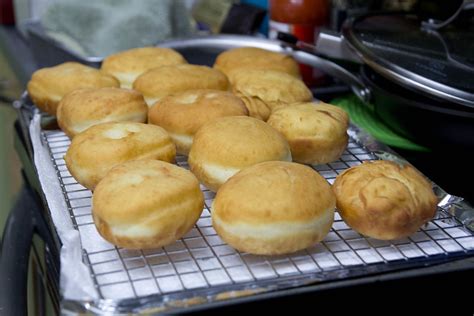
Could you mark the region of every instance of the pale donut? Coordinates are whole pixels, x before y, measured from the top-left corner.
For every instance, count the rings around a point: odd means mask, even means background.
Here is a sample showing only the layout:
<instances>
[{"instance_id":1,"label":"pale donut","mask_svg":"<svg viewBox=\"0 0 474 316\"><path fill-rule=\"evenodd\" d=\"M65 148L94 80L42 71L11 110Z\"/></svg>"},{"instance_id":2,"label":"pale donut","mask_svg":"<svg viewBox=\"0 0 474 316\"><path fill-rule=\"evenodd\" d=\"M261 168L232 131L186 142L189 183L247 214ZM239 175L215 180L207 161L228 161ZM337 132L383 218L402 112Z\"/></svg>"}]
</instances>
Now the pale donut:
<instances>
[{"instance_id":1,"label":"pale donut","mask_svg":"<svg viewBox=\"0 0 474 316\"><path fill-rule=\"evenodd\" d=\"M260 162L276 160L291 161L291 153L288 143L280 133L261 120L245 116L234 116L215 119L201 127L196 134L189 155L188 162L192 171L202 183L206 185L210 190L215 191L229 178L243 168L247 167Z\"/></svg>"},{"instance_id":2,"label":"pale donut","mask_svg":"<svg viewBox=\"0 0 474 316\"><path fill-rule=\"evenodd\" d=\"M312 93L306 86L304 82L286 73L270 70L258 70L244 69L234 71L230 74L230 78L234 94L241 98L244 102L249 111L250 116L266 121L274 109L283 106L287 106L294 103L312 101Z\"/></svg>"},{"instance_id":3,"label":"pale donut","mask_svg":"<svg viewBox=\"0 0 474 316\"><path fill-rule=\"evenodd\" d=\"M119 80L121 87L131 89L134 82L138 76L147 71L157 67L183 64L187 63L183 56L173 49L157 47L144 47L140 48L135 48L120 52L110 55L103 60L101 67L102 72L113 76Z\"/></svg>"},{"instance_id":4,"label":"pale donut","mask_svg":"<svg viewBox=\"0 0 474 316\"><path fill-rule=\"evenodd\" d=\"M230 49L218 55L213 67L221 71L228 76L235 70L244 69L257 69L272 70L284 72L300 79L300 74L299 67L293 57L279 53L270 51L264 49L253 47L240 47L238 48Z\"/></svg>"},{"instance_id":5,"label":"pale donut","mask_svg":"<svg viewBox=\"0 0 474 316\"><path fill-rule=\"evenodd\" d=\"M347 224L355 230L364 235L378 239L386 240L403 238L415 233L421 226L434 217L437 207L437 199L433 192L431 185L418 171L408 164L401 166L393 162L385 161L375 161L364 163L346 170L337 177L332 188L336 195L338 208L342 217Z\"/></svg>"},{"instance_id":6,"label":"pale donut","mask_svg":"<svg viewBox=\"0 0 474 316\"><path fill-rule=\"evenodd\" d=\"M142 160L123 163L115 167L101 180L93 194L92 205L92 212L95 224L99 232L106 240L120 247L139 249L162 247L171 243L185 235L195 224L203 210L204 198L199 186L199 182L191 172L172 164L155 160Z\"/></svg>"},{"instance_id":7,"label":"pale donut","mask_svg":"<svg viewBox=\"0 0 474 316\"><path fill-rule=\"evenodd\" d=\"M137 78L133 85L134 89L142 93L149 107L162 98L168 95L195 89L212 89L225 91L229 89L229 83L227 77L221 72L206 66L202 66L186 64L185 65L167 66L155 68L144 73Z\"/></svg>"},{"instance_id":8,"label":"pale donut","mask_svg":"<svg viewBox=\"0 0 474 316\"><path fill-rule=\"evenodd\" d=\"M132 90L116 88L89 88L75 90L69 93L62 98L57 109L57 120L60 127L70 138L94 125L107 122L124 122L128 121L146 123L148 108L141 94Z\"/></svg>"},{"instance_id":9,"label":"pale donut","mask_svg":"<svg viewBox=\"0 0 474 316\"><path fill-rule=\"evenodd\" d=\"M112 76L105 74L94 68L75 62L67 62L53 67L39 69L34 72L30 80L27 85L28 94L37 107L43 111L52 115L56 115L57 106L62 97L75 89L84 88L119 87L119 83L117 79Z\"/></svg>"},{"instance_id":10,"label":"pale donut","mask_svg":"<svg viewBox=\"0 0 474 316\"><path fill-rule=\"evenodd\" d=\"M310 167L290 162L273 161L260 163L244 169L229 179L218 191L212 206L211 214L213 226L220 237L230 245L238 250L261 255L273 255L291 253L308 247L322 240L330 230L334 219L335 197L327 181Z\"/></svg>"},{"instance_id":11,"label":"pale donut","mask_svg":"<svg viewBox=\"0 0 474 316\"><path fill-rule=\"evenodd\" d=\"M162 128L157 126L140 123L124 122L118 122L114 123L104 123L93 126L74 137L68 150L64 158L68 169L72 176L82 185L93 191L97 184L107 173L112 168L121 163L132 160L154 159L170 162L174 162L176 153L175 146L166 131Z\"/></svg>"},{"instance_id":12,"label":"pale donut","mask_svg":"<svg viewBox=\"0 0 474 316\"><path fill-rule=\"evenodd\" d=\"M194 135L202 125L219 117L248 115L248 112L241 99L228 92L216 90L191 90L185 92L166 97L159 101L149 110L148 117L148 122L163 127L170 135L176 145L178 154L188 155L190 149L192 144Z\"/></svg>"},{"instance_id":13,"label":"pale donut","mask_svg":"<svg viewBox=\"0 0 474 316\"><path fill-rule=\"evenodd\" d=\"M282 133L290 144L293 160L297 162L312 164L319 164L328 163L337 160L346 148L348 141L347 131L349 120L347 113L338 107L320 102L321 103L304 103L276 109L271 115L267 123Z\"/></svg>"}]
</instances>

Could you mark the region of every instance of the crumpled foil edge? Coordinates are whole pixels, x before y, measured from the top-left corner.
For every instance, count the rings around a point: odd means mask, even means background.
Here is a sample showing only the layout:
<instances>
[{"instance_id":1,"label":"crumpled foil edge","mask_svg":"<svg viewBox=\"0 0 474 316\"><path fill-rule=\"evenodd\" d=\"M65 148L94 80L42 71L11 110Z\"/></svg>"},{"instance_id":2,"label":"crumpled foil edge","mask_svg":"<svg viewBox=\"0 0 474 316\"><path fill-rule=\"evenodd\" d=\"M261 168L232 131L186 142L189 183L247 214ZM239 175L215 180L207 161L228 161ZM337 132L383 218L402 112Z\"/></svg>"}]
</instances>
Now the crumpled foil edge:
<instances>
[{"instance_id":1,"label":"crumpled foil edge","mask_svg":"<svg viewBox=\"0 0 474 316\"><path fill-rule=\"evenodd\" d=\"M88 301L100 299L91 277L89 268L83 263L81 243L79 232L74 228L61 190L61 186L55 170L51 160L49 150L43 141L41 129L41 115L36 111L30 124L29 130L34 153L34 163L43 192L55 227L62 244L60 251L60 292L63 298L71 300Z\"/></svg>"},{"instance_id":2,"label":"crumpled foil edge","mask_svg":"<svg viewBox=\"0 0 474 316\"><path fill-rule=\"evenodd\" d=\"M172 293L158 296L154 295L134 299L120 300L100 299L91 277L89 268L82 262L82 253L79 233L74 228L70 219L57 176L52 163L48 148L43 144L40 123L41 116L36 112L30 125L30 129L38 175L44 192L59 236L63 244L61 251L60 291L62 296L61 311L62 315L74 315L82 313L115 314L120 312L155 313L178 312L190 307L265 293L298 287L322 282L326 279L338 279L365 275L369 272L383 272L384 267L364 267L364 270L353 269L330 271L320 274L309 275L299 278L265 282L265 281L229 288L221 287L198 290L191 293ZM433 182L433 188L439 200L439 206L453 215L471 230L474 225L474 210L463 198L450 195ZM378 142L366 132L351 123L348 132L349 136L379 159L389 160L402 164L409 163L385 145ZM393 267L386 266L386 271L393 271Z\"/></svg>"}]
</instances>

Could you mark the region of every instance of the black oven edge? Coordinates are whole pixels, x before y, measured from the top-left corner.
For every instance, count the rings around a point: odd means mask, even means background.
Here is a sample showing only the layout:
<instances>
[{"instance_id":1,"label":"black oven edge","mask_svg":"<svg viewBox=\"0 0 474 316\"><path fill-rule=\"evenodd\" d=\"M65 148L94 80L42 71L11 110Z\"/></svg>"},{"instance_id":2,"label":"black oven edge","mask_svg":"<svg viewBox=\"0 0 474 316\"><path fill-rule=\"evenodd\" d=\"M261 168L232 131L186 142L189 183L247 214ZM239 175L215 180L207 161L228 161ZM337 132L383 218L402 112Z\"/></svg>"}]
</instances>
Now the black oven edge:
<instances>
[{"instance_id":1,"label":"black oven edge","mask_svg":"<svg viewBox=\"0 0 474 316\"><path fill-rule=\"evenodd\" d=\"M50 266L44 276L50 280L59 280L59 256L60 242L54 230L51 220L44 207L45 203L41 198L40 188L34 167L28 139L25 135L25 129L18 120L15 124L14 143L22 164L23 185L16 201L8 216L3 235L0 254L0 283L5 290L0 291L0 315L27 315L27 292L30 254L31 256L33 245L33 237L38 236L45 245L45 254L46 260ZM48 284L49 290L57 292L58 284ZM49 293L57 298L58 293ZM47 273L56 275L46 275Z\"/></svg>"}]
</instances>

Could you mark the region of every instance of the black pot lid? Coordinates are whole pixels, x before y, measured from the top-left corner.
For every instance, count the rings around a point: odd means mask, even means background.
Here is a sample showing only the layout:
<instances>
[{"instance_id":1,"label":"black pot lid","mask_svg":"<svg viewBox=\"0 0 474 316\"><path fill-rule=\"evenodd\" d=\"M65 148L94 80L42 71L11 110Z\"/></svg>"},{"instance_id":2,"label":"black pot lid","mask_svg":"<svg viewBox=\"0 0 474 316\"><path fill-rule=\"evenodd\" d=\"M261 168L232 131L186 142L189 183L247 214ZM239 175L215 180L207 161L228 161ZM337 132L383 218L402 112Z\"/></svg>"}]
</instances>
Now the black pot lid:
<instances>
[{"instance_id":1,"label":"black pot lid","mask_svg":"<svg viewBox=\"0 0 474 316\"><path fill-rule=\"evenodd\" d=\"M443 100L470 107L474 107L474 26L467 26L459 27L452 25L437 31L425 30L421 28L421 20L413 15L389 14L391 15L371 15L350 19L344 24L342 32L347 43L351 46L367 65L386 78L405 87L428 96L440 98Z\"/></svg>"}]
</instances>

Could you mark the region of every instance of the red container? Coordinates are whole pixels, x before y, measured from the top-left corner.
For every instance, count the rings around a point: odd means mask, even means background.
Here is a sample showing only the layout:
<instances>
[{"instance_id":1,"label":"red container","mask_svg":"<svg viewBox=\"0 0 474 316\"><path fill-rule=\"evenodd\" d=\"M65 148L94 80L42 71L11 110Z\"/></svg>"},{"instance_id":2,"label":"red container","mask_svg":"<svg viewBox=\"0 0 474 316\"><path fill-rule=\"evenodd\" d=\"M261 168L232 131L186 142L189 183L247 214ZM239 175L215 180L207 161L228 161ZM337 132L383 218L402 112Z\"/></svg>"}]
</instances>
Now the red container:
<instances>
[{"instance_id":1,"label":"red container","mask_svg":"<svg viewBox=\"0 0 474 316\"><path fill-rule=\"evenodd\" d=\"M0 0L0 24L13 24L15 23L13 7L13 0Z\"/></svg>"},{"instance_id":2,"label":"red container","mask_svg":"<svg viewBox=\"0 0 474 316\"><path fill-rule=\"evenodd\" d=\"M314 44L319 33L319 29L327 23L329 15L329 0L270 0L270 11L269 38L275 38L278 31L289 33L294 35L300 40L309 43ZM300 69L304 80L307 85L313 86L322 81L323 73L308 66L300 65Z\"/></svg>"}]
</instances>

